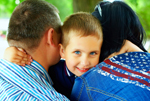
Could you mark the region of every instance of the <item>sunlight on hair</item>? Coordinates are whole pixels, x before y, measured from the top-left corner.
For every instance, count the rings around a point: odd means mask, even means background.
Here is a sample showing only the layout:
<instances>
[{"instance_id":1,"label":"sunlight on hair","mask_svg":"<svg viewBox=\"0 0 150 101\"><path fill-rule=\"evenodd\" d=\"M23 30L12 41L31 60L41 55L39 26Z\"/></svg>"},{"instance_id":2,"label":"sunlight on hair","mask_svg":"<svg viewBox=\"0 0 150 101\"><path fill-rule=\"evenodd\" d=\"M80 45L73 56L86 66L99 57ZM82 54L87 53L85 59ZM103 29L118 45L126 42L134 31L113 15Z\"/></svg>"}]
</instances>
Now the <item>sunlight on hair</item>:
<instances>
[{"instance_id":1,"label":"sunlight on hair","mask_svg":"<svg viewBox=\"0 0 150 101\"><path fill-rule=\"evenodd\" d=\"M102 0L105 1L111 1L109 2L118 1L124 1L122 0Z\"/></svg>"},{"instance_id":2,"label":"sunlight on hair","mask_svg":"<svg viewBox=\"0 0 150 101\"><path fill-rule=\"evenodd\" d=\"M112 2L116 0L102 0L104 1L108 1Z\"/></svg>"}]
</instances>

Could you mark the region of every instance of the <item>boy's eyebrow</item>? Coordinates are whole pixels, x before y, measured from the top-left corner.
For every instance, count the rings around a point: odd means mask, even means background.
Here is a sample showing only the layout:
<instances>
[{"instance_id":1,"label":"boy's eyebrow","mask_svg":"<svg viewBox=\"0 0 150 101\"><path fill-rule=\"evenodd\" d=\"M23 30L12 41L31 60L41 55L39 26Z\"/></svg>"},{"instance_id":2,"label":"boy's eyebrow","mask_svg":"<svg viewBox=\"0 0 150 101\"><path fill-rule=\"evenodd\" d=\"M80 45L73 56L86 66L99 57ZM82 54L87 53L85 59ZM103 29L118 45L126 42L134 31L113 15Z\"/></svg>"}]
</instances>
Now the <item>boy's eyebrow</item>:
<instances>
[{"instance_id":1,"label":"boy's eyebrow","mask_svg":"<svg viewBox=\"0 0 150 101\"><path fill-rule=\"evenodd\" d=\"M82 49L74 48L73 51L83 51L84 52ZM99 52L101 50L96 49L98 50L93 50L89 52Z\"/></svg>"}]
</instances>

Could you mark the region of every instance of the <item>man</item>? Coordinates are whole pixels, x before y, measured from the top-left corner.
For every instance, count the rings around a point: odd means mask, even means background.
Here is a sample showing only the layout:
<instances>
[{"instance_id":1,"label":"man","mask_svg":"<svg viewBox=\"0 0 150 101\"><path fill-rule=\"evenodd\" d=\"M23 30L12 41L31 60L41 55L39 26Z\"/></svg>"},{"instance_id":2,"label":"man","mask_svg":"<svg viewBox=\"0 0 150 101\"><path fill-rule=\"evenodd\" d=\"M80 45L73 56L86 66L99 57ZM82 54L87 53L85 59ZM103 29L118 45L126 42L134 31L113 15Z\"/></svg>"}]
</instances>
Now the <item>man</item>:
<instances>
[{"instance_id":1,"label":"man","mask_svg":"<svg viewBox=\"0 0 150 101\"><path fill-rule=\"evenodd\" d=\"M0 62L0 96L0 100L34 100L46 100L44 101L53 100L68 100L66 97L60 94L54 90L52 86L52 82L47 72L49 67L55 64L59 61L60 58L59 53L59 48L58 46L61 34L60 30L61 22L59 17L57 8L50 4L44 1L38 0L25 0L25 1L18 5L15 9L10 19L7 39L8 41L9 46L13 46L23 48L26 52L32 56L33 60L31 64L24 67L17 65L2 59Z\"/></svg>"}]
</instances>

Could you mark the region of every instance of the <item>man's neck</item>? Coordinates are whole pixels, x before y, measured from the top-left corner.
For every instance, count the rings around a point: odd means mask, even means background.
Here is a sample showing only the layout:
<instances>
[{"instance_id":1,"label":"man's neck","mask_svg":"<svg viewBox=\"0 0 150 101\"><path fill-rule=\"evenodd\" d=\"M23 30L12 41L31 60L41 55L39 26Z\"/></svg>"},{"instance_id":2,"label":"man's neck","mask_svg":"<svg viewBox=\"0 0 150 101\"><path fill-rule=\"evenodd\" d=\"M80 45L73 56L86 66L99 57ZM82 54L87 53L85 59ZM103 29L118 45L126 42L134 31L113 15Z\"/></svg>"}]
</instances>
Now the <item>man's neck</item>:
<instances>
[{"instance_id":1,"label":"man's neck","mask_svg":"<svg viewBox=\"0 0 150 101\"><path fill-rule=\"evenodd\" d=\"M47 72L48 72L49 64L50 66L47 56L48 54L45 46L41 43L35 50L31 52L31 51L26 52L30 55L31 55L32 59L36 61L41 65L42 65Z\"/></svg>"},{"instance_id":2,"label":"man's neck","mask_svg":"<svg viewBox=\"0 0 150 101\"><path fill-rule=\"evenodd\" d=\"M32 56L30 57L34 58L32 59L36 61L43 66L46 71L48 72L49 65L47 60L47 56L46 58L45 54L42 54L45 52L38 51L38 48L37 51L36 51L30 55Z\"/></svg>"}]
</instances>

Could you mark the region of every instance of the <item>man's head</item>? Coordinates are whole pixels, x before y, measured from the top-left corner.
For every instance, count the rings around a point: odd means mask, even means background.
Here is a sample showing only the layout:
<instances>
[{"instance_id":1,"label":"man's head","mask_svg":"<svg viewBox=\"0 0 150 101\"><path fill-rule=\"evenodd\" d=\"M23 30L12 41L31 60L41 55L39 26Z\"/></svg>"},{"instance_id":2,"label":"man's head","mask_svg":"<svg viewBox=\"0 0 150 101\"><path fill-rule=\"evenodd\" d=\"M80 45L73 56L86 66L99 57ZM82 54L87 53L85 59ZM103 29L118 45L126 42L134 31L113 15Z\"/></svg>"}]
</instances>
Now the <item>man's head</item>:
<instances>
[{"instance_id":1,"label":"man's head","mask_svg":"<svg viewBox=\"0 0 150 101\"><path fill-rule=\"evenodd\" d=\"M60 30L61 22L58 15L58 11L57 8L50 4L44 1L40 0L25 0L25 1L18 5L13 12L10 19L8 33L7 39L10 46L14 46L22 48L26 50L32 50L37 48L40 42L46 31L48 31L49 28L53 28L56 32L60 34Z\"/></svg>"},{"instance_id":2,"label":"man's head","mask_svg":"<svg viewBox=\"0 0 150 101\"><path fill-rule=\"evenodd\" d=\"M60 51L61 57L65 59L66 60L66 64L69 70L73 73L78 76L80 76L97 64L98 64L99 60L100 52L103 40L102 29L100 23L95 17L88 13L85 13L81 12L72 15L67 18L62 27L62 33L63 33L61 49Z\"/></svg>"},{"instance_id":3,"label":"man's head","mask_svg":"<svg viewBox=\"0 0 150 101\"><path fill-rule=\"evenodd\" d=\"M57 63L58 62L60 58L59 53L59 49L58 45L60 41L61 33L61 21L59 17L57 8L51 4L42 0L25 0L25 1L18 5L13 12L10 19L9 25L8 34L7 38L9 46L13 46L22 48L29 54L34 58L32 59L34 59L45 67L47 67Z\"/></svg>"}]
</instances>

